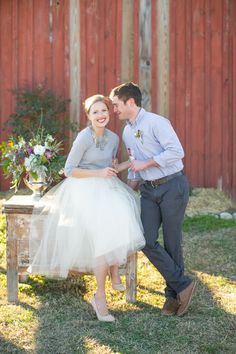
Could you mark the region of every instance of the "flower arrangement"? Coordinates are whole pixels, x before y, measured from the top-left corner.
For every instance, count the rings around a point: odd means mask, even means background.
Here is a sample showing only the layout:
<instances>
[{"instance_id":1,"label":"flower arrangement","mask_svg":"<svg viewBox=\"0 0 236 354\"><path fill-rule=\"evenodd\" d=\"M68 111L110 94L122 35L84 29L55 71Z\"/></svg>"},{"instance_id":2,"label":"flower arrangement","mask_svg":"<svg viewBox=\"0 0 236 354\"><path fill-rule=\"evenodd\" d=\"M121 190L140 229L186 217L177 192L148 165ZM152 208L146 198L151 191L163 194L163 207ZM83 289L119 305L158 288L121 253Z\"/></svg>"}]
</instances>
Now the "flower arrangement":
<instances>
[{"instance_id":1,"label":"flower arrangement","mask_svg":"<svg viewBox=\"0 0 236 354\"><path fill-rule=\"evenodd\" d=\"M141 130L136 130L138 131L135 131L134 135L136 139L139 139L143 145L143 134Z\"/></svg>"},{"instance_id":2,"label":"flower arrangement","mask_svg":"<svg viewBox=\"0 0 236 354\"><path fill-rule=\"evenodd\" d=\"M9 138L8 142L4 142L0 145L2 165L4 174L7 178L12 177L11 188L17 190L22 179L30 177L37 181L43 180L49 184L53 182L58 182L61 178L59 171L64 167L64 157L58 153L62 150L61 143L56 140L41 127L38 130L35 136L28 141L25 140L22 136Z\"/></svg>"}]
</instances>

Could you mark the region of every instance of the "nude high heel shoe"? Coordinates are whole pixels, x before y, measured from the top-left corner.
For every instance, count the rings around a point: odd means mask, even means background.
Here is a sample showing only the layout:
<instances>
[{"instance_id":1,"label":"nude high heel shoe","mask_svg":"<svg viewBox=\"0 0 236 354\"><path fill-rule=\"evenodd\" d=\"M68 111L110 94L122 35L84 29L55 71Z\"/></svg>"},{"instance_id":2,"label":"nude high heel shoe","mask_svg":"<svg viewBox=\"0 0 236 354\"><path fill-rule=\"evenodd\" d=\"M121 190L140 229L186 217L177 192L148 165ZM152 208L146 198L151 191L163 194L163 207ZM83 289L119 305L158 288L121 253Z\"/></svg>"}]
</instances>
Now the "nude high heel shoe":
<instances>
[{"instance_id":1,"label":"nude high heel shoe","mask_svg":"<svg viewBox=\"0 0 236 354\"><path fill-rule=\"evenodd\" d=\"M112 288L117 291L125 291L126 289L126 287L121 283L113 283L112 281Z\"/></svg>"},{"instance_id":2,"label":"nude high heel shoe","mask_svg":"<svg viewBox=\"0 0 236 354\"><path fill-rule=\"evenodd\" d=\"M113 317L111 314L108 314L104 316L102 316L99 312L96 304L95 295L94 295L91 300L90 302L96 314L98 320L101 321L107 322L111 322L115 321L114 315Z\"/></svg>"},{"instance_id":3,"label":"nude high heel shoe","mask_svg":"<svg viewBox=\"0 0 236 354\"><path fill-rule=\"evenodd\" d=\"M125 291L126 289L126 288L121 282L119 283L114 283L112 278L111 273L112 272L108 271L108 276L111 281L112 285L112 288L117 291Z\"/></svg>"}]
</instances>

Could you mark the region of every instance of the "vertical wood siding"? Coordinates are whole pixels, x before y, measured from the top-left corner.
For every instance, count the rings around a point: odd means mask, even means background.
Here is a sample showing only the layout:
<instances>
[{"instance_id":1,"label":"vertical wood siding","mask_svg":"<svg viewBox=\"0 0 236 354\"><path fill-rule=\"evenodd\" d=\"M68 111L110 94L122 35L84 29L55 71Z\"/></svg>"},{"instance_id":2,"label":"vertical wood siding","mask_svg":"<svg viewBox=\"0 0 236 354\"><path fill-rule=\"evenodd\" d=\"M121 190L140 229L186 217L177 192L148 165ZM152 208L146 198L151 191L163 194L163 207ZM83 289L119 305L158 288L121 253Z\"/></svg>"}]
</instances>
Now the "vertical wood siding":
<instances>
[{"instance_id":1,"label":"vertical wood siding","mask_svg":"<svg viewBox=\"0 0 236 354\"><path fill-rule=\"evenodd\" d=\"M181 1L170 1L170 21L171 25L170 34L170 116L184 145L186 153L185 161L186 171L192 185L196 186L217 187L222 187L236 197L235 179L236 158L235 147L235 123L236 119L235 110L236 93L235 88L235 42L236 2L229 0L215 0Z\"/></svg>"}]
</instances>

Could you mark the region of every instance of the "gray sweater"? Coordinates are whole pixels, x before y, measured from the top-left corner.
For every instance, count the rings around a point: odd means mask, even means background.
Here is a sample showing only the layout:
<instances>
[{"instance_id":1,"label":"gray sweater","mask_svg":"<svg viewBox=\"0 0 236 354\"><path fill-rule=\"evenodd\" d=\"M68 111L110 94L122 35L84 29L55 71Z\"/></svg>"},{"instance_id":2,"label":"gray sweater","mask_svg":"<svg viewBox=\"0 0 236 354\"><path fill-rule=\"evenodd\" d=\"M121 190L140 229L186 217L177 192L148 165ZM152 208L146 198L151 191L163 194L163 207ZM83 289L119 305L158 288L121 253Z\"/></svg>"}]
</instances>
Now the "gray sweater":
<instances>
[{"instance_id":1,"label":"gray sweater","mask_svg":"<svg viewBox=\"0 0 236 354\"><path fill-rule=\"evenodd\" d=\"M64 172L67 177L71 175L73 169L77 167L83 169L101 169L112 165L112 158L116 157L119 143L119 139L118 135L107 129L105 129L105 141L106 143L103 150L96 146L96 143L89 126L78 133L77 137L74 141L66 161Z\"/></svg>"}]
</instances>

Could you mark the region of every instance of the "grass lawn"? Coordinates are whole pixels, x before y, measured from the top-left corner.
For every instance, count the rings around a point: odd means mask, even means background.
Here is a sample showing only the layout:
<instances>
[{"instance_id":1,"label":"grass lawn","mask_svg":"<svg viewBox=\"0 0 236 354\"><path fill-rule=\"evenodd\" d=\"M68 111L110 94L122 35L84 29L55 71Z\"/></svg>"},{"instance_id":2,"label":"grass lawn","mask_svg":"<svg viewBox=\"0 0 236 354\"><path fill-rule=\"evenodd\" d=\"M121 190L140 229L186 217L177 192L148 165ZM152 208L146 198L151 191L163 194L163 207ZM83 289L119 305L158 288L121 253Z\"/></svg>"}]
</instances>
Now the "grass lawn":
<instances>
[{"instance_id":1,"label":"grass lawn","mask_svg":"<svg viewBox=\"0 0 236 354\"><path fill-rule=\"evenodd\" d=\"M126 304L124 294L115 292L107 283L109 308L118 320L114 323L102 323L97 321L89 302L95 288L94 276L86 276L76 279L57 281L48 280L42 277L31 277L28 284L19 284L19 305L8 304L6 300L5 230L5 218L0 216L0 353L74 354L79 353L101 354L116 353L138 353L142 354L173 353L236 353L236 221L223 221L207 215L187 217L184 224L184 251L187 273L198 279L198 288L189 311L183 318L162 316L160 311L164 301L164 283L161 276L140 251L138 263L138 273L137 304Z\"/></svg>"}]
</instances>

